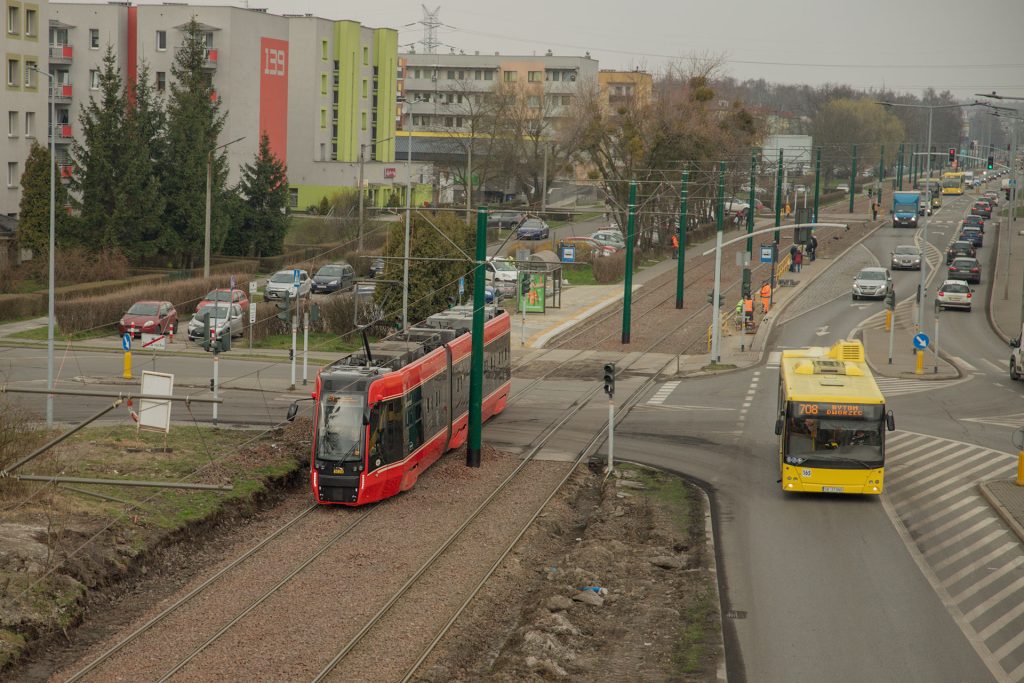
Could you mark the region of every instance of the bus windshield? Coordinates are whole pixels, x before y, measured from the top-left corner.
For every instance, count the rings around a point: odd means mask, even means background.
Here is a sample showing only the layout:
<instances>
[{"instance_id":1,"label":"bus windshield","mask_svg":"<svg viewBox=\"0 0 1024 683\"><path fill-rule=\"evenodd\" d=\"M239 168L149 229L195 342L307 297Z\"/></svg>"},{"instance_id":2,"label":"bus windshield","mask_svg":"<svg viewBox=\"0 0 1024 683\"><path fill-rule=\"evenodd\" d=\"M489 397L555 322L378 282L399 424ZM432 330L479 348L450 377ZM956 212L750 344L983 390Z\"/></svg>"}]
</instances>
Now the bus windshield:
<instances>
[{"instance_id":1,"label":"bus windshield","mask_svg":"<svg viewBox=\"0 0 1024 683\"><path fill-rule=\"evenodd\" d=\"M820 461L856 461L864 463L863 467L876 467L881 465L882 455L882 424L880 420L829 419L799 417L790 417L788 421L786 452L786 463L799 465L809 460Z\"/></svg>"},{"instance_id":2,"label":"bus windshield","mask_svg":"<svg viewBox=\"0 0 1024 683\"><path fill-rule=\"evenodd\" d=\"M335 462L359 462L361 458L360 446L365 429L363 423L363 394L359 393L328 394L321 399L320 424L317 453L318 459Z\"/></svg>"},{"instance_id":3,"label":"bus windshield","mask_svg":"<svg viewBox=\"0 0 1024 683\"><path fill-rule=\"evenodd\" d=\"M963 182L962 178L947 178L942 180L942 186L945 188L958 188L962 186Z\"/></svg>"}]
</instances>

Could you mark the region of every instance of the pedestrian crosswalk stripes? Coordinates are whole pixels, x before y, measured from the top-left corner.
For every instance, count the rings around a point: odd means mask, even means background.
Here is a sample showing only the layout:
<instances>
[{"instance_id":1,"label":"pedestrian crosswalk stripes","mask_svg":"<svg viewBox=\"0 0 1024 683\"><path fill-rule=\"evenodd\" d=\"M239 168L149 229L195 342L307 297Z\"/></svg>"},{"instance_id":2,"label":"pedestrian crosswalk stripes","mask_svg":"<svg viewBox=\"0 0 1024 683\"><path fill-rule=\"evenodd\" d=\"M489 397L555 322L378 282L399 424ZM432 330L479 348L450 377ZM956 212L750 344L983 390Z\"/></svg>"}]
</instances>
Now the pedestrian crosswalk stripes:
<instances>
[{"instance_id":1,"label":"pedestrian crosswalk stripes","mask_svg":"<svg viewBox=\"0 0 1024 683\"><path fill-rule=\"evenodd\" d=\"M1024 426L1024 413L1015 413L1006 415L975 418L963 418L963 421L1006 427L1014 429Z\"/></svg>"},{"instance_id":2,"label":"pedestrian crosswalk stripes","mask_svg":"<svg viewBox=\"0 0 1024 683\"><path fill-rule=\"evenodd\" d=\"M978 491L979 482L1013 477L1016 472L1017 456L973 444L912 432L900 431L890 434L886 443L886 489L883 495L886 511L901 530L902 539L912 548L924 572L962 630L1000 680L1024 681L1024 629L1018 627L1024 615L1024 547Z\"/></svg>"},{"instance_id":3,"label":"pedestrian crosswalk stripes","mask_svg":"<svg viewBox=\"0 0 1024 683\"><path fill-rule=\"evenodd\" d=\"M681 381L671 381L663 384L647 402L650 405L661 405L679 385Z\"/></svg>"},{"instance_id":4,"label":"pedestrian crosswalk stripes","mask_svg":"<svg viewBox=\"0 0 1024 683\"><path fill-rule=\"evenodd\" d=\"M884 396L889 397L943 389L969 380L969 377L945 380L924 380L905 378L876 377L875 381Z\"/></svg>"}]
</instances>

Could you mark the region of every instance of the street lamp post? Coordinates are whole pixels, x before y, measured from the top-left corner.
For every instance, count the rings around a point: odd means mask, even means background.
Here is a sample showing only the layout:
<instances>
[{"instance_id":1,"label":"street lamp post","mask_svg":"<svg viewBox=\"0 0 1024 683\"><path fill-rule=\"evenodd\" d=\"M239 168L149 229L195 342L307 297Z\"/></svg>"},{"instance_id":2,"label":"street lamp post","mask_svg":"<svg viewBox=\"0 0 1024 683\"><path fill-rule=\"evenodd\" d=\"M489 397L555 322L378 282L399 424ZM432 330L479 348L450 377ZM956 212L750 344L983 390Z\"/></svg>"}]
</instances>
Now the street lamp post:
<instances>
[{"instance_id":1,"label":"street lamp post","mask_svg":"<svg viewBox=\"0 0 1024 683\"><path fill-rule=\"evenodd\" d=\"M56 168L55 145L55 82L54 75L35 66L28 67L49 79L49 103L50 107L49 122L50 174L49 223L48 286L48 324L47 347L47 387L50 392L54 389L54 344L55 322L55 184ZM53 394L49 393L46 402L46 420L47 428L53 428Z\"/></svg>"},{"instance_id":2,"label":"street lamp post","mask_svg":"<svg viewBox=\"0 0 1024 683\"><path fill-rule=\"evenodd\" d=\"M218 150L245 139L244 136L215 147L208 152L207 159L207 170L206 189L204 243L204 258L203 275L207 279L210 275L211 243L211 206L212 184L212 160L214 153Z\"/></svg>"},{"instance_id":3,"label":"street lamp post","mask_svg":"<svg viewBox=\"0 0 1024 683\"><path fill-rule=\"evenodd\" d=\"M411 167L412 147L411 129L407 138L407 175L406 208L404 242L403 279L402 318L403 332L408 329L409 270L411 227L412 171Z\"/></svg>"}]
</instances>

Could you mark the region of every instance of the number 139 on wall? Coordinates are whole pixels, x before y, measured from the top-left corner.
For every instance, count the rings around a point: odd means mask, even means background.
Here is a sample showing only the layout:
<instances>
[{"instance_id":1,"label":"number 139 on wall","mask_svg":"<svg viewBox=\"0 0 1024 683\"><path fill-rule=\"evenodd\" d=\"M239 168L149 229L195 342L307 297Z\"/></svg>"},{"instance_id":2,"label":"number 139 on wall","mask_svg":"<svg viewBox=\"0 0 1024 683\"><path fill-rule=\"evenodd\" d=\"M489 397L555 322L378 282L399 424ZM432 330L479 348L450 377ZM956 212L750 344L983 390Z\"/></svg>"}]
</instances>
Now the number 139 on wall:
<instances>
[{"instance_id":1,"label":"number 139 on wall","mask_svg":"<svg viewBox=\"0 0 1024 683\"><path fill-rule=\"evenodd\" d=\"M264 75L271 75L284 76L286 67L286 52L282 50L270 48L264 48Z\"/></svg>"}]
</instances>

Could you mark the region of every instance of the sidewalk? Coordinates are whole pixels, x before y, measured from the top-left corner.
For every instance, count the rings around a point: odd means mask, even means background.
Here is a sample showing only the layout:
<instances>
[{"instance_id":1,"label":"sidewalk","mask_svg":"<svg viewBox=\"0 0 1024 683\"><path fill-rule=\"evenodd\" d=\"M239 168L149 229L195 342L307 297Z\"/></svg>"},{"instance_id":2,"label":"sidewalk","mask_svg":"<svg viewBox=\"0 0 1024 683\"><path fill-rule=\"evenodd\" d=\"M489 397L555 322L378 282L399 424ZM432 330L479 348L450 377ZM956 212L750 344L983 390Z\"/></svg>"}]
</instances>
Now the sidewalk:
<instances>
[{"instance_id":1,"label":"sidewalk","mask_svg":"<svg viewBox=\"0 0 1024 683\"><path fill-rule=\"evenodd\" d=\"M1010 338L1017 337L1020 331L1024 273L1024 222L1019 218L1011 223L1008 216L1000 216L995 234L996 261L988 305L988 319L993 331L1007 343ZM1001 479L979 483L980 492L1018 537L1024 543L1024 487L1017 486L1014 479ZM1002 196L998 210L1006 209L1007 203Z\"/></svg>"}]
</instances>

